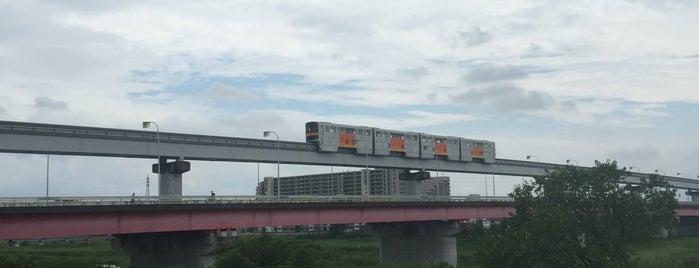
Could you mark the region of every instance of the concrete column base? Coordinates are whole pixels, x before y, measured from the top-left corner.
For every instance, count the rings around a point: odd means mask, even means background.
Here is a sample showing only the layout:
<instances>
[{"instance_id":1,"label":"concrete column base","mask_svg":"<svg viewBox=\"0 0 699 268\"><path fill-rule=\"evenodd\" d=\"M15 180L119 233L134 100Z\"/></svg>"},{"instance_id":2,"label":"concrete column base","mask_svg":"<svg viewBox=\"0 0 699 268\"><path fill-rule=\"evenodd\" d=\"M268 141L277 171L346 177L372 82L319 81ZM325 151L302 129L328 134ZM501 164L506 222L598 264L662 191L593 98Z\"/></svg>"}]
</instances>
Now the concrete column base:
<instances>
[{"instance_id":1,"label":"concrete column base","mask_svg":"<svg viewBox=\"0 0 699 268\"><path fill-rule=\"evenodd\" d=\"M182 194L182 174L171 174L166 173L160 174L159 185L159 195L166 197L180 197Z\"/></svg>"},{"instance_id":2,"label":"concrete column base","mask_svg":"<svg viewBox=\"0 0 699 268\"><path fill-rule=\"evenodd\" d=\"M215 263L215 257L211 254L215 247L216 237L214 232L196 231L189 231L187 232L169 232L115 235L111 245L113 249L130 257L129 267L136 268L147 268L168 266L206 268L212 267Z\"/></svg>"},{"instance_id":3,"label":"concrete column base","mask_svg":"<svg viewBox=\"0 0 699 268\"><path fill-rule=\"evenodd\" d=\"M430 222L377 223L367 225L368 232L380 238L380 253L381 263L398 263L415 264L436 263L443 262L453 266L457 266L457 255L456 238L452 236L462 230L461 223L454 221L432 221Z\"/></svg>"}]
</instances>

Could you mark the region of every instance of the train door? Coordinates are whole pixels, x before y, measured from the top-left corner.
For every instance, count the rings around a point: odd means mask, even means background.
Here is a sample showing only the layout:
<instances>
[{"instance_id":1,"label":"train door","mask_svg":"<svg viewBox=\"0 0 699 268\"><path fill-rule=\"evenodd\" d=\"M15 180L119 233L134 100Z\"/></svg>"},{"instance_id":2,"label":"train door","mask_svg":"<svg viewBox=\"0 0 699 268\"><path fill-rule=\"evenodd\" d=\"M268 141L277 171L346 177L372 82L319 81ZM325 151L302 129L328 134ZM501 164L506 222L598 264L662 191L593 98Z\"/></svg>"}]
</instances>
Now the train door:
<instances>
[{"instance_id":1,"label":"train door","mask_svg":"<svg viewBox=\"0 0 699 268\"><path fill-rule=\"evenodd\" d=\"M495 143L493 142L485 141L483 142L484 146L484 152L483 154L484 162L490 164L495 163Z\"/></svg>"},{"instance_id":2,"label":"train door","mask_svg":"<svg viewBox=\"0 0 699 268\"><path fill-rule=\"evenodd\" d=\"M375 128L371 131L373 131L374 147L374 154L386 156L390 154L390 139L385 130Z\"/></svg>"},{"instance_id":3,"label":"train door","mask_svg":"<svg viewBox=\"0 0 699 268\"><path fill-rule=\"evenodd\" d=\"M404 142L405 148L405 157L408 158L419 158L420 156L420 143L419 134L414 132L406 132L405 135L406 138Z\"/></svg>"},{"instance_id":4,"label":"train door","mask_svg":"<svg viewBox=\"0 0 699 268\"><path fill-rule=\"evenodd\" d=\"M472 150L473 146L471 141L463 138L460 138L460 148L461 156L460 160L463 161L472 161L473 159L473 154Z\"/></svg>"},{"instance_id":5,"label":"train door","mask_svg":"<svg viewBox=\"0 0 699 268\"><path fill-rule=\"evenodd\" d=\"M460 147L459 138L457 137L447 137L447 160L455 161L459 161L460 159Z\"/></svg>"},{"instance_id":6,"label":"train door","mask_svg":"<svg viewBox=\"0 0 699 268\"><path fill-rule=\"evenodd\" d=\"M357 154L373 154L373 140L371 132L371 128L365 127L357 127L355 135L356 151Z\"/></svg>"},{"instance_id":7,"label":"train door","mask_svg":"<svg viewBox=\"0 0 699 268\"><path fill-rule=\"evenodd\" d=\"M435 155L435 140L434 136L429 135L420 133L420 158L432 159Z\"/></svg>"},{"instance_id":8,"label":"train door","mask_svg":"<svg viewBox=\"0 0 699 268\"><path fill-rule=\"evenodd\" d=\"M336 129L336 126L330 123L323 123L319 122L319 150L323 152L337 152L339 144L339 136Z\"/></svg>"}]
</instances>

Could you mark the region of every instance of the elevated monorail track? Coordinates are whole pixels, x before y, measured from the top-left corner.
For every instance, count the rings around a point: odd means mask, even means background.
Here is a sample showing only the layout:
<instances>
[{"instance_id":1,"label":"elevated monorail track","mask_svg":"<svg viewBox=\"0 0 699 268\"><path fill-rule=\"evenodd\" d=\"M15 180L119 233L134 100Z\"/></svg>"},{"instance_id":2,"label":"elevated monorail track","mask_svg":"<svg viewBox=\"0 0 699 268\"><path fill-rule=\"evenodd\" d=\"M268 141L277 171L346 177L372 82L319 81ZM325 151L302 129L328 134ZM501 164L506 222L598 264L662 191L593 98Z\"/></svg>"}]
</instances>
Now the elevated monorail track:
<instances>
[{"instance_id":1,"label":"elevated monorail track","mask_svg":"<svg viewBox=\"0 0 699 268\"><path fill-rule=\"evenodd\" d=\"M150 158L155 159L157 155L188 160L277 163L277 140L257 139L165 132L106 128L8 121L0 121L0 152L13 153L72 155L137 158ZM406 169L417 170L436 170L450 172L521 176L538 176L545 175L547 171L564 167L564 165L497 158L494 164L485 164L477 160L470 162L459 162L434 159L414 159L392 156L378 156L353 153L349 152L325 153L318 152L318 147L312 143L285 141L279 141L279 162L287 164L320 165ZM699 180L667 176L665 178L675 187L683 189L699 189ZM649 174L631 173L625 181L635 183Z\"/></svg>"}]
</instances>

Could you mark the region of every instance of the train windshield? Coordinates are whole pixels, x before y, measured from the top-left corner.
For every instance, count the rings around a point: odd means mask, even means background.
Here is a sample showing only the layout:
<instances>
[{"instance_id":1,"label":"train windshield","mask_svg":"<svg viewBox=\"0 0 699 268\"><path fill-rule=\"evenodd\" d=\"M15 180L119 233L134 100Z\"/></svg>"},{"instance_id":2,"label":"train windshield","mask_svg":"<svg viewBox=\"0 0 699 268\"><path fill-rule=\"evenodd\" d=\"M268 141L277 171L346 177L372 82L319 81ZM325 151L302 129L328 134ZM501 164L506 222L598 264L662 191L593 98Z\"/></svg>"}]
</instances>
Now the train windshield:
<instances>
[{"instance_id":1,"label":"train windshield","mask_svg":"<svg viewBox=\"0 0 699 268\"><path fill-rule=\"evenodd\" d=\"M306 125L306 131L307 133L314 132L318 132L318 122L307 122Z\"/></svg>"}]
</instances>

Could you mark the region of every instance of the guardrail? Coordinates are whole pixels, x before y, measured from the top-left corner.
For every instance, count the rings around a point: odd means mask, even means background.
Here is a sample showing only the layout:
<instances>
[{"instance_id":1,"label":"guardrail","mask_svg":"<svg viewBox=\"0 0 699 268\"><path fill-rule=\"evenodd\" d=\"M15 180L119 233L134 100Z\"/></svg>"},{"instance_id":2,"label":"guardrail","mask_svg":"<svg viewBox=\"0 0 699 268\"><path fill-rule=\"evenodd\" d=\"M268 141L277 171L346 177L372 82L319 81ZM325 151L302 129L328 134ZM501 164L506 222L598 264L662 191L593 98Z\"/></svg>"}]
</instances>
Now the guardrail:
<instances>
[{"instance_id":1,"label":"guardrail","mask_svg":"<svg viewBox=\"0 0 699 268\"><path fill-rule=\"evenodd\" d=\"M0 208L5 207L50 207L73 206L107 206L177 204L253 204L276 203L326 203L351 202L355 203L364 202L385 202L465 202L512 202L513 198L493 196L489 197L481 196L365 196L345 195L305 196L301 195L279 196L249 196L244 196L127 196L106 196L82 197L0 197Z\"/></svg>"}]
</instances>

